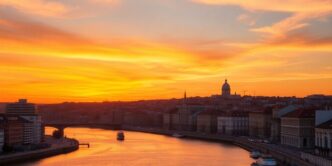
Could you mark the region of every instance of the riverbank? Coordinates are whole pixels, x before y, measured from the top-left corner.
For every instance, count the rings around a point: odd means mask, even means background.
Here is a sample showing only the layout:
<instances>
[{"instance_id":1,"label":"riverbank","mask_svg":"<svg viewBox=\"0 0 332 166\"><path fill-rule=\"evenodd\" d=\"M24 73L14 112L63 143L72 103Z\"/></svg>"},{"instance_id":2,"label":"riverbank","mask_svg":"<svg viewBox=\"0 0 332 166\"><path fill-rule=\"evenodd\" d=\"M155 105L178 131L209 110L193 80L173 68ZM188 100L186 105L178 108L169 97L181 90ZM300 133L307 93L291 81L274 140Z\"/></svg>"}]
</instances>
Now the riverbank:
<instances>
[{"instance_id":1,"label":"riverbank","mask_svg":"<svg viewBox=\"0 0 332 166\"><path fill-rule=\"evenodd\" d=\"M0 155L0 165L23 162L27 161L40 159L56 155L63 154L75 151L79 149L79 144L77 140L73 139L64 138L60 139L55 139L49 136L45 136L45 142L51 145L51 147L43 149L35 150L31 151L14 153L2 155Z\"/></svg>"},{"instance_id":2,"label":"riverbank","mask_svg":"<svg viewBox=\"0 0 332 166\"><path fill-rule=\"evenodd\" d=\"M229 136L214 134L210 134L194 132L182 131L174 131L158 129L150 128L133 127L129 126L123 126L124 131L125 130L143 132L166 135L171 136L175 133L182 135L185 137L197 139L201 139L222 142L226 142L231 143L245 149L249 151L254 149L271 155L281 162L280 165L292 165L309 166L313 165L307 162L301 159L301 152L296 149L287 148L280 145L254 142L250 142L247 137L241 137Z\"/></svg>"}]
</instances>

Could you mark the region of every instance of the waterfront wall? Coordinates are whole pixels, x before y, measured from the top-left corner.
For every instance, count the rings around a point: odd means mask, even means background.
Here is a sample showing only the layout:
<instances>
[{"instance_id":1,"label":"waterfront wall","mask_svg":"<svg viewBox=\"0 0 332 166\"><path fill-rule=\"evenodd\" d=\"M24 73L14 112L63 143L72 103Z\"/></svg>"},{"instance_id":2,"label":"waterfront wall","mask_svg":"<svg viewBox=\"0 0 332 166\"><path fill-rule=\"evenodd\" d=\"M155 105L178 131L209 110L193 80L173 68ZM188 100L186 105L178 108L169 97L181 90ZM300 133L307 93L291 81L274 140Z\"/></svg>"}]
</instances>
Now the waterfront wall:
<instances>
[{"instance_id":1,"label":"waterfront wall","mask_svg":"<svg viewBox=\"0 0 332 166\"><path fill-rule=\"evenodd\" d=\"M231 143L241 147L249 151L255 149L260 151L264 153L270 154L277 159L277 160L281 162L281 165L304 166L312 166L313 164L301 159L301 154L299 153L295 153L292 151L288 151L282 148L278 147L278 145L265 144L263 143L251 142L245 137L239 137L222 135L214 134L210 134L194 132L182 131L174 131L166 130L151 128L146 128L127 126L123 126L123 130L128 130L135 131L152 133L157 134L170 135L170 136L176 133L180 134L186 137L200 139L216 141L219 141Z\"/></svg>"},{"instance_id":2,"label":"waterfront wall","mask_svg":"<svg viewBox=\"0 0 332 166\"><path fill-rule=\"evenodd\" d=\"M79 149L79 144L77 140L73 139L67 139L68 143L64 145L58 146L53 146L49 148L31 151L15 153L3 155L1 156L0 154L0 165L2 165L12 163L17 163L27 161L40 159L56 155L63 154L75 151L78 149Z\"/></svg>"},{"instance_id":3,"label":"waterfront wall","mask_svg":"<svg viewBox=\"0 0 332 166\"><path fill-rule=\"evenodd\" d=\"M328 160L319 156L313 155L315 154L306 153L302 152L301 154L301 158L304 160L306 160L316 166L332 166L332 161L330 160Z\"/></svg>"},{"instance_id":4,"label":"waterfront wall","mask_svg":"<svg viewBox=\"0 0 332 166\"><path fill-rule=\"evenodd\" d=\"M279 161L281 165L301 166L312 166L312 164L304 160L302 160L299 153L293 151L289 151L281 147L278 147L278 145L270 145L268 144L251 142L245 139L238 138L234 138L234 142L233 143L240 146L250 150L255 149L267 154L269 154L271 155Z\"/></svg>"}]
</instances>

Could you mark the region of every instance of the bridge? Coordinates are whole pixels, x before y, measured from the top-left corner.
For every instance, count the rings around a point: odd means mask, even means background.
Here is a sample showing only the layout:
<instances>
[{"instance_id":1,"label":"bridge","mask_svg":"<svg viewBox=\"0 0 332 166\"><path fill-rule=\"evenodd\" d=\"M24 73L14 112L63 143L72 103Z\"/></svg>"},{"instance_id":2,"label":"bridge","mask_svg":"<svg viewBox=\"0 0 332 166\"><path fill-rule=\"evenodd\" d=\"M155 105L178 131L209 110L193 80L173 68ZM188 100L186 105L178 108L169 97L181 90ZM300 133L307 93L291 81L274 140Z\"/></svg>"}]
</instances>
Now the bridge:
<instances>
[{"instance_id":1,"label":"bridge","mask_svg":"<svg viewBox=\"0 0 332 166\"><path fill-rule=\"evenodd\" d=\"M50 122L52 123L43 123L44 127L53 127L57 129L60 133L61 137L65 136L64 135L64 132L65 128L72 127L81 127L98 128L111 129L115 130L123 128L121 124L103 123L74 123L76 122L70 123L68 122L64 123L58 122L54 123Z\"/></svg>"}]
</instances>

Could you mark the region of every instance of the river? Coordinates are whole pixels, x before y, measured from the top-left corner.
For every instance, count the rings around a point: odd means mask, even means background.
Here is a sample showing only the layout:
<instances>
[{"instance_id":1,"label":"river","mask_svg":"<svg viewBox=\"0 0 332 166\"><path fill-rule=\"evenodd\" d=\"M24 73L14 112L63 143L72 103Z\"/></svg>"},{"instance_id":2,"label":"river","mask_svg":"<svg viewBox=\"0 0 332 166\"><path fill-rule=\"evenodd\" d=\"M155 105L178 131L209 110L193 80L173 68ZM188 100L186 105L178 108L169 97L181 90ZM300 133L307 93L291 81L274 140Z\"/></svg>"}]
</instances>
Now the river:
<instances>
[{"instance_id":1,"label":"river","mask_svg":"<svg viewBox=\"0 0 332 166\"><path fill-rule=\"evenodd\" d=\"M29 162L21 164L23 166L89 166L93 165L100 166L203 166L249 166L253 161L249 156L249 152L236 146L229 144L212 142L190 139L182 139L166 136L146 133L125 131L126 140L122 142L116 140L116 131L111 130L84 128L68 128L64 130L67 137L73 137L84 143L90 143L90 148L82 147L77 151L70 153L47 158L36 161ZM46 133L49 134L55 129L52 128L46 128Z\"/></svg>"}]
</instances>

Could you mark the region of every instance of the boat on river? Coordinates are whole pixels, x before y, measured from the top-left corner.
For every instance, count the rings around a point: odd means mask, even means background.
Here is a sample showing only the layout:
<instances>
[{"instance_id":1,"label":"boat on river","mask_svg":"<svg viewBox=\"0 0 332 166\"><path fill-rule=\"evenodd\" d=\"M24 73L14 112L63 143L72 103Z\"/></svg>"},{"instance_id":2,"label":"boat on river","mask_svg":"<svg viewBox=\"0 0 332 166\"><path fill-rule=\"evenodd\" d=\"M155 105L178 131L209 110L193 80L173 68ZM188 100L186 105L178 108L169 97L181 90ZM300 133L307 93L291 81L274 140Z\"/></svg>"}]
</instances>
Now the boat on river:
<instances>
[{"instance_id":1,"label":"boat on river","mask_svg":"<svg viewBox=\"0 0 332 166\"><path fill-rule=\"evenodd\" d=\"M125 139L125 136L123 131L119 131L117 134L117 140L122 141Z\"/></svg>"},{"instance_id":2,"label":"boat on river","mask_svg":"<svg viewBox=\"0 0 332 166\"><path fill-rule=\"evenodd\" d=\"M272 156L266 155L264 155L260 157L256 162L258 165L259 166L277 166L277 162Z\"/></svg>"},{"instance_id":3,"label":"boat on river","mask_svg":"<svg viewBox=\"0 0 332 166\"><path fill-rule=\"evenodd\" d=\"M250 153L250 157L254 159L258 159L261 155L261 154L258 150L254 150Z\"/></svg>"},{"instance_id":4,"label":"boat on river","mask_svg":"<svg viewBox=\"0 0 332 166\"><path fill-rule=\"evenodd\" d=\"M173 133L172 136L178 138L183 138L185 136L178 133Z\"/></svg>"}]
</instances>

